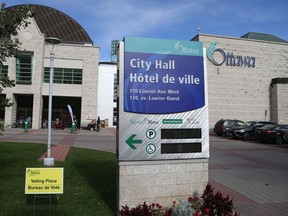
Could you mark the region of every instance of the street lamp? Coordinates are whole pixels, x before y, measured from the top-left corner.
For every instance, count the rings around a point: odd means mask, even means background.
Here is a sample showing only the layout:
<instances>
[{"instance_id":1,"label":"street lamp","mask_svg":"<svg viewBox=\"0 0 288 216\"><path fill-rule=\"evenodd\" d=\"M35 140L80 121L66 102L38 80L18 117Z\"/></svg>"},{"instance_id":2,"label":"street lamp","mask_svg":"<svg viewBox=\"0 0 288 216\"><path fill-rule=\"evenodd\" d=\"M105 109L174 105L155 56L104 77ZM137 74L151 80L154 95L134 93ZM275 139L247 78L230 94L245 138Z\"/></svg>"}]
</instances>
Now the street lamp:
<instances>
[{"instance_id":1,"label":"street lamp","mask_svg":"<svg viewBox=\"0 0 288 216\"><path fill-rule=\"evenodd\" d=\"M51 157L51 131L52 125L51 127L52 115L52 100L53 82L54 64L54 48L57 44L61 43L61 40L55 37L47 37L45 40L46 44L51 46L50 47L49 52L50 50L50 67L49 86L49 98L48 117L48 142L47 157L43 159L44 165L50 166L53 166L54 164L54 158Z\"/></svg>"}]
</instances>

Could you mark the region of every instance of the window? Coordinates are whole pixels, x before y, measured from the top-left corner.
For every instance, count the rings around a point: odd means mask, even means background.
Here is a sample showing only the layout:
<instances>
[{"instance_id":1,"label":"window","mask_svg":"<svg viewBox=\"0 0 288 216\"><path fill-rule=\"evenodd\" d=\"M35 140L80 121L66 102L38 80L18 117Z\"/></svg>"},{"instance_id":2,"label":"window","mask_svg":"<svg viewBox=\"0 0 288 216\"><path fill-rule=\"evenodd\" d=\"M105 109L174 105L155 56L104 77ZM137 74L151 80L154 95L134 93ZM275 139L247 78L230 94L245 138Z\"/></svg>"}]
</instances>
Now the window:
<instances>
[{"instance_id":1,"label":"window","mask_svg":"<svg viewBox=\"0 0 288 216\"><path fill-rule=\"evenodd\" d=\"M0 76L4 76L7 77L8 75L8 65L1 65L0 63Z\"/></svg>"},{"instance_id":2,"label":"window","mask_svg":"<svg viewBox=\"0 0 288 216\"><path fill-rule=\"evenodd\" d=\"M53 83L64 84L82 84L82 69L78 69L62 68L54 68ZM44 83L49 83L50 75L50 67L45 67L44 70Z\"/></svg>"},{"instance_id":3,"label":"window","mask_svg":"<svg viewBox=\"0 0 288 216\"><path fill-rule=\"evenodd\" d=\"M32 64L33 54L31 53L22 53L16 57L16 84L31 84L32 82L32 70L33 66Z\"/></svg>"}]
</instances>

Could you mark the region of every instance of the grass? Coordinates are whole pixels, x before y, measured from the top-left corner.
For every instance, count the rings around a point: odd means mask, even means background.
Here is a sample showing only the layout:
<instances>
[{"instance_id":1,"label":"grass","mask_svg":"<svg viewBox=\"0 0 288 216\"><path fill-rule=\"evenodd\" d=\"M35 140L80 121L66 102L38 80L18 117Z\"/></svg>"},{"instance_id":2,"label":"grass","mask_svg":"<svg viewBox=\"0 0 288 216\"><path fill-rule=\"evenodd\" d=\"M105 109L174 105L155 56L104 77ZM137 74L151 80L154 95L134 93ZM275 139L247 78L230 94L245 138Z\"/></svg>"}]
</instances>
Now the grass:
<instances>
[{"instance_id":1,"label":"grass","mask_svg":"<svg viewBox=\"0 0 288 216\"><path fill-rule=\"evenodd\" d=\"M115 154L93 150L77 148L71 148L65 162L55 162L55 167L64 167L64 193L52 195L52 200L51 215L56 216L87 216L105 216L116 215L117 207L117 188L116 184L117 176L117 162ZM47 150L47 145L39 144L18 143L6 142L0 142L0 215L19 215L23 216L28 215L34 215L34 195L25 195L25 169L28 167L43 167L43 162L38 162L38 158ZM36 198L35 215L42 215L40 216L50 215L50 210L49 199Z\"/></svg>"}]
</instances>

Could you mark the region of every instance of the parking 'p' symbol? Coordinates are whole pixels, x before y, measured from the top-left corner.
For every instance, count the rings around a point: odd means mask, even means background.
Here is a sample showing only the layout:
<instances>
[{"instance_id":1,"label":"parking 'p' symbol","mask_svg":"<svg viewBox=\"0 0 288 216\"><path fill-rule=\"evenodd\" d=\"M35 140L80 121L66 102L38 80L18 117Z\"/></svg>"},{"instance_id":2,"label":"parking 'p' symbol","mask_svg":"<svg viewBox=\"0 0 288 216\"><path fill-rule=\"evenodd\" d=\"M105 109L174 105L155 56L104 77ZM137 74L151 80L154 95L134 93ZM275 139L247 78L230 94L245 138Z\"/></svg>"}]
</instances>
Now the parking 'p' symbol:
<instances>
[{"instance_id":1,"label":"parking 'p' symbol","mask_svg":"<svg viewBox=\"0 0 288 216\"><path fill-rule=\"evenodd\" d=\"M148 131L147 129L146 136L148 139L152 139L155 138L156 134L155 130L151 129L149 129Z\"/></svg>"}]
</instances>

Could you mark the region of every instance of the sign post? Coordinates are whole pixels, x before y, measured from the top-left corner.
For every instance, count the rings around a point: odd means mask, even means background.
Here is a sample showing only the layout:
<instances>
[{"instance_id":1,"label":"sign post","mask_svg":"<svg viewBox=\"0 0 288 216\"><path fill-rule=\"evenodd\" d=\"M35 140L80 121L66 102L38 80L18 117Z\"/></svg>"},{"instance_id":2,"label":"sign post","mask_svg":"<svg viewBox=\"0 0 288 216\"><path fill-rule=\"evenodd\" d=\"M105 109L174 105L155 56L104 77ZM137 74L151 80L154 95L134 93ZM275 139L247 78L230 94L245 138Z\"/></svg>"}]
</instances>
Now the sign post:
<instances>
[{"instance_id":1,"label":"sign post","mask_svg":"<svg viewBox=\"0 0 288 216\"><path fill-rule=\"evenodd\" d=\"M26 168L25 190L25 194L63 194L63 172L64 172L63 168Z\"/></svg>"},{"instance_id":2,"label":"sign post","mask_svg":"<svg viewBox=\"0 0 288 216\"><path fill-rule=\"evenodd\" d=\"M119 161L183 159L200 158L209 158L208 131L208 110L205 83L203 48L201 42L167 40L144 38L133 38L129 37L124 40L124 49L123 70L120 69L119 102ZM152 153L146 151L147 145L151 144L156 148Z\"/></svg>"},{"instance_id":3,"label":"sign post","mask_svg":"<svg viewBox=\"0 0 288 216\"><path fill-rule=\"evenodd\" d=\"M25 185L25 194L34 194L34 214L35 216L36 208L36 198L49 198L50 202L49 201L50 207L50 216L51 214L51 198L52 194L63 194L63 186L64 182L63 179L63 175L64 169L62 168L26 168Z\"/></svg>"},{"instance_id":4,"label":"sign post","mask_svg":"<svg viewBox=\"0 0 288 216\"><path fill-rule=\"evenodd\" d=\"M200 42L176 40L167 40L147 38L126 37L119 45L119 56L118 69L119 80L118 93L118 110L117 149L119 174L118 179L118 207L126 205L137 205L149 200L169 205L172 201L184 195L190 196L196 191L202 193L208 181L209 136L206 64L205 50Z\"/></svg>"}]
</instances>

